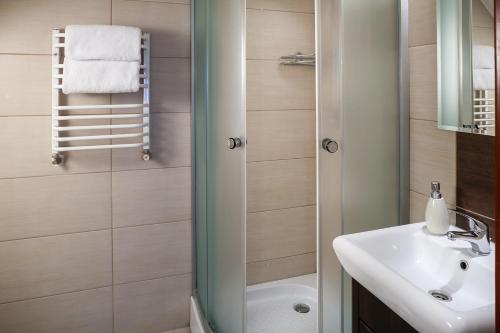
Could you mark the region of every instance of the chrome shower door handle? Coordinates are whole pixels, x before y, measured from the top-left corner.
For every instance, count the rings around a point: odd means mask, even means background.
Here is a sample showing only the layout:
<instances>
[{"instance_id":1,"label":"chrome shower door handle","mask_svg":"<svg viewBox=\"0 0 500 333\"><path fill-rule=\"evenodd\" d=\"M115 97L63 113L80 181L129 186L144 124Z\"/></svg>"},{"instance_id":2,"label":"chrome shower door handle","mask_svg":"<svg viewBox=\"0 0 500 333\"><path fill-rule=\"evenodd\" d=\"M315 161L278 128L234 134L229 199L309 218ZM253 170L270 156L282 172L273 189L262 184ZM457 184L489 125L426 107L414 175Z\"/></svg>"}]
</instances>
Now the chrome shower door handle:
<instances>
[{"instance_id":1,"label":"chrome shower door handle","mask_svg":"<svg viewBox=\"0 0 500 333\"><path fill-rule=\"evenodd\" d=\"M322 148L328 152L330 153L334 153L337 152L339 147L337 142L329 138L325 138L322 142Z\"/></svg>"},{"instance_id":2,"label":"chrome shower door handle","mask_svg":"<svg viewBox=\"0 0 500 333\"><path fill-rule=\"evenodd\" d=\"M228 148L232 150L233 149L238 148L242 146L242 141L240 138L236 137L231 137L227 140L227 144Z\"/></svg>"}]
</instances>

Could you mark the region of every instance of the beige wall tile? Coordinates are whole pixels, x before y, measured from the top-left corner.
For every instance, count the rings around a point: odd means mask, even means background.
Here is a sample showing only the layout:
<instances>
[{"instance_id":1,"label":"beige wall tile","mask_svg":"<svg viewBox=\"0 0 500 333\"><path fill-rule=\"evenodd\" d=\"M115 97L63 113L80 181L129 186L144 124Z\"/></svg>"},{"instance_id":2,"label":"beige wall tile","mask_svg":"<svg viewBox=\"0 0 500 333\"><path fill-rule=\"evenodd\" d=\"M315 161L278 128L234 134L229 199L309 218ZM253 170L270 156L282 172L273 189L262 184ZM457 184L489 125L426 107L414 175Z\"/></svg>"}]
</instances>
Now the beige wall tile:
<instances>
[{"instance_id":1,"label":"beige wall tile","mask_svg":"<svg viewBox=\"0 0 500 333\"><path fill-rule=\"evenodd\" d=\"M316 206L309 206L287 209L277 210L248 214L247 227L247 262L259 261L308 253L316 251Z\"/></svg>"},{"instance_id":2,"label":"beige wall tile","mask_svg":"<svg viewBox=\"0 0 500 333\"><path fill-rule=\"evenodd\" d=\"M70 24L110 24L111 10L111 0L48 0L44 1L30 0L25 1L11 0L2 0L0 3L0 30L2 33L0 36L0 53L48 54L50 54L51 42L51 30L55 28L62 28Z\"/></svg>"},{"instance_id":3,"label":"beige wall tile","mask_svg":"<svg viewBox=\"0 0 500 333\"><path fill-rule=\"evenodd\" d=\"M113 230L113 247L114 283L120 283L129 282L162 277L173 275L183 274L191 272L191 221L183 221L179 222L175 222L137 227L121 228Z\"/></svg>"},{"instance_id":4,"label":"beige wall tile","mask_svg":"<svg viewBox=\"0 0 500 333\"><path fill-rule=\"evenodd\" d=\"M189 301L191 293L191 274L182 275L114 286L115 331L122 333L155 333L188 326L189 324Z\"/></svg>"},{"instance_id":5,"label":"beige wall tile","mask_svg":"<svg viewBox=\"0 0 500 333\"><path fill-rule=\"evenodd\" d=\"M190 95L191 91L190 74L190 59L151 58L151 105L150 112L154 113L163 112L181 112L190 113ZM117 104L136 103L142 103L142 91L134 94L117 94L113 95L113 103ZM124 112L125 110L116 109L116 112Z\"/></svg>"},{"instance_id":6,"label":"beige wall tile","mask_svg":"<svg viewBox=\"0 0 500 333\"><path fill-rule=\"evenodd\" d=\"M7 178L76 173L99 172L110 171L110 152L106 150L82 151L65 153L65 162L63 166L54 167L51 163L51 118L48 116L31 116L27 117L5 117L0 120L0 149L3 155L0 161L0 178Z\"/></svg>"},{"instance_id":7,"label":"beige wall tile","mask_svg":"<svg viewBox=\"0 0 500 333\"><path fill-rule=\"evenodd\" d=\"M152 158L148 161L143 161L140 157L139 148L135 153L128 149L123 150L117 149L112 152L112 167L114 171L122 170L160 168L186 166L191 166L191 123L190 114L184 113L160 113L151 115L151 139L150 137ZM128 142L125 140L114 140L114 143L123 143Z\"/></svg>"},{"instance_id":8,"label":"beige wall tile","mask_svg":"<svg viewBox=\"0 0 500 333\"><path fill-rule=\"evenodd\" d=\"M0 102L2 106L0 109L0 116L13 115L51 115L51 61L50 56L16 55L0 55L0 72L3 73L0 77L0 90L3 92L0 95Z\"/></svg>"},{"instance_id":9,"label":"beige wall tile","mask_svg":"<svg viewBox=\"0 0 500 333\"><path fill-rule=\"evenodd\" d=\"M259 162L254 162L248 163L248 179L247 183L248 189L248 212L252 212L311 205L315 204L315 158L307 158L305 159L299 159Z\"/></svg>"},{"instance_id":10,"label":"beige wall tile","mask_svg":"<svg viewBox=\"0 0 500 333\"><path fill-rule=\"evenodd\" d=\"M106 286L111 284L111 234L110 230L81 233L46 237L4 242L0 243L0 292L0 303L8 302L56 294Z\"/></svg>"},{"instance_id":11,"label":"beige wall tile","mask_svg":"<svg viewBox=\"0 0 500 333\"><path fill-rule=\"evenodd\" d=\"M430 182L435 180L441 182L441 187L443 195L447 203L451 204L455 204L456 200L456 134L453 132L441 130L437 128L437 123L432 121L412 120L410 122L410 189L416 192L423 194L428 193L430 189Z\"/></svg>"},{"instance_id":12,"label":"beige wall tile","mask_svg":"<svg viewBox=\"0 0 500 333\"><path fill-rule=\"evenodd\" d=\"M117 172L113 173L112 187L113 201L113 227L119 227L159 223L191 219L191 168L181 168L157 169Z\"/></svg>"},{"instance_id":13,"label":"beige wall tile","mask_svg":"<svg viewBox=\"0 0 500 333\"><path fill-rule=\"evenodd\" d=\"M3 93L0 96L0 103L3 105L0 109L0 116L48 115L51 115L51 60L49 55L14 55L0 54L0 70L3 74L0 78L0 89ZM108 94L72 94L70 95L61 95L60 105L95 104L109 104L110 98ZM108 113L110 110L92 110L90 111L70 111L73 113Z\"/></svg>"},{"instance_id":14,"label":"beige wall tile","mask_svg":"<svg viewBox=\"0 0 500 333\"><path fill-rule=\"evenodd\" d=\"M309 54L314 53L315 47L315 21L314 14L297 13L278 11L268 11L249 9L247 12L247 59L263 59L276 60L285 55L294 54L298 52L305 54Z\"/></svg>"},{"instance_id":15,"label":"beige wall tile","mask_svg":"<svg viewBox=\"0 0 500 333\"><path fill-rule=\"evenodd\" d=\"M410 223L416 223L425 221L425 210L428 198L428 197L422 194L412 191L410 191Z\"/></svg>"},{"instance_id":16,"label":"beige wall tile","mask_svg":"<svg viewBox=\"0 0 500 333\"><path fill-rule=\"evenodd\" d=\"M429 45L410 48L410 117L416 119L437 120L437 51L435 43L434 45Z\"/></svg>"},{"instance_id":17,"label":"beige wall tile","mask_svg":"<svg viewBox=\"0 0 500 333\"><path fill-rule=\"evenodd\" d=\"M295 256L277 259L273 259L268 261L262 261L250 263L247 264L247 284L250 285L270 281L282 279L296 276L314 273L316 272L316 253L309 253Z\"/></svg>"},{"instance_id":18,"label":"beige wall tile","mask_svg":"<svg viewBox=\"0 0 500 333\"><path fill-rule=\"evenodd\" d=\"M294 109L298 110L311 109L315 109L315 69L307 66L290 66L280 65L278 61L249 60L247 63L247 110L285 110Z\"/></svg>"},{"instance_id":19,"label":"beige wall tile","mask_svg":"<svg viewBox=\"0 0 500 333\"><path fill-rule=\"evenodd\" d=\"M0 229L0 241L41 236L103 229L111 227L111 173L89 174L27 178L8 179L0 180Z\"/></svg>"},{"instance_id":20,"label":"beige wall tile","mask_svg":"<svg viewBox=\"0 0 500 333\"><path fill-rule=\"evenodd\" d=\"M7 333L69 333L112 333L112 291L110 287L96 289L46 297L0 305L0 331Z\"/></svg>"},{"instance_id":21,"label":"beige wall tile","mask_svg":"<svg viewBox=\"0 0 500 333\"><path fill-rule=\"evenodd\" d=\"M247 136L248 140L247 149L247 161L257 161L311 157L315 157L315 114L314 110L291 110L289 111L255 111L247 113Z\"/></svg>"},{"instance_id":22,"label":"beige wall tile","mask_svg":"<svg viewBox=\"0 0 500 333\"><path fill-rule=\"evenodd\" d=\"M290 11L310 13L314 13L314 0L247 0L247 8L258 9L263 9L285 11Z\"/></svg>"},{"instance_id":23,"label":"beige wall tile","mask_svg":"<svg viewBox=\"0 0 500 333\"><path fill-rule=\"evenodd\" d=\"M409 0L409 45L412 46L432 44L435 44L437 39L436 24L436 0Z\"/></svg>"},{"instance_id":24,"label":"beige wall tile","mask_svg":"<svg viewBox=\"0 0 500 333\"><path fill-rule=\"evenodd\" d=\"M163 2L137 1L114 0L112 11L112 23L118 25L128 25L140 27L143 31L151 33L151 55L154 57L190 57L190 6L182 4L174 4Z\"/></svg>"}]
</instances>

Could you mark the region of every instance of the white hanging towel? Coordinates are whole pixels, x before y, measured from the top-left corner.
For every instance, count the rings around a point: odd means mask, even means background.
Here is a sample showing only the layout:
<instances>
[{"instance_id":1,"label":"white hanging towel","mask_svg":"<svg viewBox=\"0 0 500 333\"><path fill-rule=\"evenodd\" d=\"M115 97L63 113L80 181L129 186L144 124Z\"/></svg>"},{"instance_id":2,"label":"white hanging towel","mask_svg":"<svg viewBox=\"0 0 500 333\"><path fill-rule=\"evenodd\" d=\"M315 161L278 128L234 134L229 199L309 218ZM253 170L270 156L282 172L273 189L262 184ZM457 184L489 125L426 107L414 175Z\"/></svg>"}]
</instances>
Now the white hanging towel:
<instances>
[{"instance_id":1,"label":"white hanging towel","mask_svg":"<svg viewBox=\"0 0 500 333\"><path fill-rule=\"evenodd\" d=\"M473 69L495 69L495 52L493 46L481 45L473 45Z\"/></svg>"},{"instance_id":2,"label":"white hanging towel","mask_svg":"<svg viewBox=\"0 0 500 333\"><path fill-rule=\"evenodd\" d=\"M141 30L135 27L104 25L70 25L65 28L65 56L75 60L107 60L130 61L141 61Z\"/></svg>"},{"instance_id":3,"label":"white hanging towel","mask_svg":"<svg viewBox=\"0 0 500 333\"><path fill-rule=\"evenodd\" d=\"M495 88L495 73L494 69L474 69L473 72L473 89L476 90L494 90Z\"/></svg>"},{"instance_id":4,"label":"white hanging towel","mask_svg":"<svg viewBox=\"0 0 500 333\"><path fill-rule=\"evenodd\" d=\"M135 92L139 90L139 72L141 57L141 33L140 29L133 27L96 25L92 26L75 25L65 27L65 54L63 74L63 93L67 94L76 93L124 93Z\"/></svg>"},{"instance_id":5,"label":"white hanging towel","mask_svg":"<svg viewBox=\"0 0 500 333\"><path fill-rule=\"evenodd\" d=\"M65 58L64 65L63 94L80 93L124 93L135 92L139 90L139 77L138 77L140 62L124 61L90 60L74 60Z\"/></svg>"}]
</instances>

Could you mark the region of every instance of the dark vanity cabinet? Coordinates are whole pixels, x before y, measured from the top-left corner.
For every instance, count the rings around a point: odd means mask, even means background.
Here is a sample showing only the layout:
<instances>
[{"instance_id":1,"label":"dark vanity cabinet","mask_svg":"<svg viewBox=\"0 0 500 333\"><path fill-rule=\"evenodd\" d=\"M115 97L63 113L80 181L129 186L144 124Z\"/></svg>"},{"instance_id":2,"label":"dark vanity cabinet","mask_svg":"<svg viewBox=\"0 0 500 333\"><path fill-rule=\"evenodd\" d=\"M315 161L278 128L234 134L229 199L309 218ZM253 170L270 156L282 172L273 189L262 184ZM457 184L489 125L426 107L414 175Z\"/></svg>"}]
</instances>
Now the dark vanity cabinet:
<instances>
[{"instance_id":1,"label":"dark vanity cabinet","mask_svg":"<svg viewBox=\"0 0 500 333\"><path fill-rule=\"evenodd\" d=\"M416 333L417 331L394 312L375 296L371 293L355 280L353 278L352 282L353 326L353 333Z\"/></svg>"}]
</instances>

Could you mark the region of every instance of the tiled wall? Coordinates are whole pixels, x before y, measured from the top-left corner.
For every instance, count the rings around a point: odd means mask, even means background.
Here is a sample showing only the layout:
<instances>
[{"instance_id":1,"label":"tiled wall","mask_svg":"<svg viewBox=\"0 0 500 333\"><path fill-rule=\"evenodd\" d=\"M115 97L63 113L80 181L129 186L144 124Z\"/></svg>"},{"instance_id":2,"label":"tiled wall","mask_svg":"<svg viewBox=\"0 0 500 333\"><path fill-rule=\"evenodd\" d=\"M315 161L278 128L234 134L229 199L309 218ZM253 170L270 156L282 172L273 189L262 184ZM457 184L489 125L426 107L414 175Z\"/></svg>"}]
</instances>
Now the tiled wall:
<instances>
[{"instance_id":1,"label":"tiled wall","mask_svg":"<svg viewBox=\"0 0 500 333\"><path fill-rule=\"evenodd\" d=\"M191 292L190 75L190 0L140 1L108 0L63 0L29 1L3 0L0 6L0 152L0 332L11 333L84 333L138 332L155 333L188 326L188 303ZM51 62L50 53L51 29L68 24L114 24L138 26L151 33L152 49L152 161L142 162L138 150L90 151L67 154L67 163L62 168L50 165ZM64 99L69 103L104 104L140 100L139 94L122 96L97 95L71 96Z\"/></svg>"},{"instance_id":2,"label":"tiled wall","mask_svg":"<svg viewBox=\"0 0 500 333\"><path fill-rule=\"evenodd\" d=\"M247 242L247 279L250 284L316 272L315 173L315 68L302 66L284 66L279 64L279 57L297 52L310 53L314 52L314 0L277 1L273 0L247 0L247 69L248 205Z\"/></svg>"},{"instance_id":3,"label":"tiled wall","mask_svg":"<svg viewBox=\"0 0 500 333\"><path fill-rule=\"evenodd\" d=\"M409 0L410 86L410 222L419 222L424 220L426 202L430 194L430 182L434 180L440 181L443 195L449 206L455 206L456 202L456 133L438 129L437 124L437 64L436 31L436 0Z\"/></svg>"}]
</instances>

